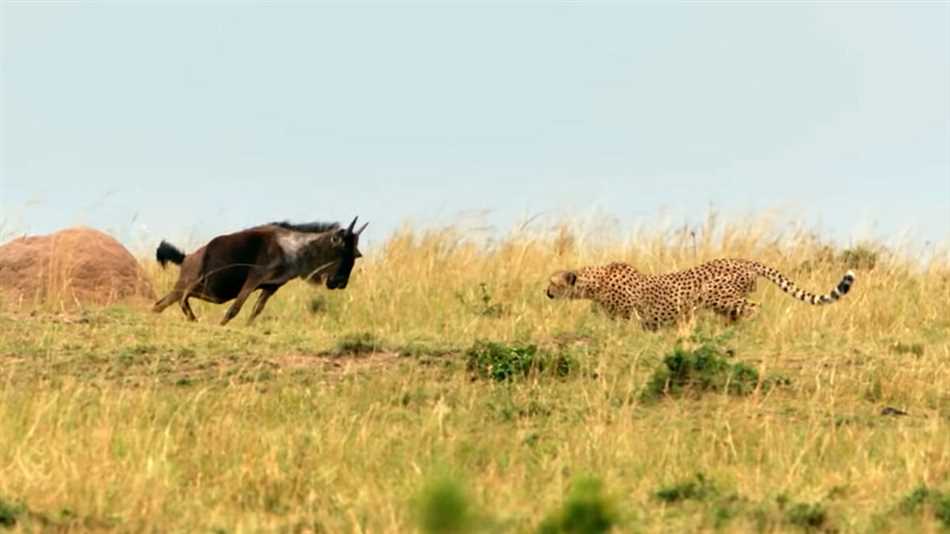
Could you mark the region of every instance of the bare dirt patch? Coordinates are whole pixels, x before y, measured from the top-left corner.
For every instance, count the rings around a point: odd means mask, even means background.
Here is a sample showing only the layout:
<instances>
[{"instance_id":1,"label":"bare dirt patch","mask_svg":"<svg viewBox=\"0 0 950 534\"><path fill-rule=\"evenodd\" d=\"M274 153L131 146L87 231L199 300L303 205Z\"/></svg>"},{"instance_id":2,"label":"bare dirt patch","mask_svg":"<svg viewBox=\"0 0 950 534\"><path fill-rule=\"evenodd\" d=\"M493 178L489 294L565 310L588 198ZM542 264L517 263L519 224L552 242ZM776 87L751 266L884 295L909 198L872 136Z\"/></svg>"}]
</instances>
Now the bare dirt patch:
<instances>
[{"instance_id":1,"label":"bare dirt patch","mask_svg":"<svg viewBox=\"0 0 950 534\"><path fill-rule=\"evenodd\" d=\"M283 369L304 369L313 368L345 374L379 368L394 364L399 357L397 352L375 352L374 353L354 355L330 356L287 355L269 359Z\"/></svg>"},{"instance_id":2,"label":"bare dirt patch","mask_svg":"<svg viewBox=\"0 0 950 534\"><path fill-rule=\"evenodd\" d=\"M336 356L293 354L251 359L231 358L202 362L178 369L166 376L165 380L182 385L190 383L224 379L230 382L244 383L265 381L284 374L294 375L304 372L312 371L314 376L323 380L332 380L358 374L377 372L397 364L400 357L396 352L378 352L369 354Z\"/></svg>"}]
</instances>

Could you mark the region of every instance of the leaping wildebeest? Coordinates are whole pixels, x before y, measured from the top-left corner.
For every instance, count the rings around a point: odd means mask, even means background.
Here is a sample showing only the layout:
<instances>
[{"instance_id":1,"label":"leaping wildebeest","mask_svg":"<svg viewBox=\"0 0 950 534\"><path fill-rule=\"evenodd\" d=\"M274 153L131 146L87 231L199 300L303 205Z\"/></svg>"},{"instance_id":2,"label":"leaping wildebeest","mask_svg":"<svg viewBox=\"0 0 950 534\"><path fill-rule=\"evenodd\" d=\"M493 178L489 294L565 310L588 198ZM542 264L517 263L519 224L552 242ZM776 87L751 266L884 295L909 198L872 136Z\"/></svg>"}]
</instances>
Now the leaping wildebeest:
<instances>
[{"instance_id":1,"label":"leaping wildebeest","mask_svg":"<svg viewBox=\"0 0 950 534\"><path fill-rule=\"evenodd\" d=\"M251 293L260 288L260 294L248 321L252 322L261 311L270 297L287 282L297 277L318 285L324 279L328 289L345 289L356 258L362 257L358 247L359 237L368 223L355 232L356 217L345 230L337 223L292 224L285 222L275 222L216 237L204 246L187 255L163 240L156 251L156 258L163 268L170 261L181 266L179 278L171 292L154 305L153 311L159 313L177 301L188 320L195 321L196 317L187 300L192 297L218 304L234 300L221 321L222 326L236 316Z\"/></svg>"}]
</instances>

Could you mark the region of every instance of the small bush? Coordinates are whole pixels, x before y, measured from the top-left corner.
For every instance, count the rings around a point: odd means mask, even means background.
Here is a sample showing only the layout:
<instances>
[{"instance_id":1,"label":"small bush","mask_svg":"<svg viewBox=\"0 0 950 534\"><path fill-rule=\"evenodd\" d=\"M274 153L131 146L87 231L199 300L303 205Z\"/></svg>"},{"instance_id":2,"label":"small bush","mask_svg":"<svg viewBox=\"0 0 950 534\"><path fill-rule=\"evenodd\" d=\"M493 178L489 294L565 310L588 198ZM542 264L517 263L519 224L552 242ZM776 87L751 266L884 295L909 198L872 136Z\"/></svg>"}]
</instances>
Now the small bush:
<instances>
[{"instance_id":1,"label":"small bush","mask_svg":"<svg viewBox=\"0 0 950 534\"><path fill-rule=\"evenodd\" d=\"M434 357L440 357L460 352L458 348L438 343L433 343L417 341L412 341L404 345L395 350L400 356L417 358Z\"/></svg>"},{"instance_id":2,"label":"small bush","mask_svg":"<svg viewBox=\"0 0 950 534\"><path fill-rule=\"evenodd\" d=\"M479 284L479 294L476 302L470 302L462 292L456 292L456 297L463 306L470 309L473 313L484 317L497 318L501 317L507 314L507 309L503 304L496 302L486 283L483 282Z\"/></svg>"},{"instance_id":3,"label":"small bush","mask_svg":"<svg viewBox=\"0 0 950 534\"><path fill-rule=\"evenodd\" d=\"M864 270L872 270L877 264L880 257L880 252L867 245L859 245L854 247L843 250L838 257L838 261L849 269Z\"/></svg>"},{"instance_id":4,"label":"small bush","mask_svg":"<svg viewBox=\"0 0 950 534\"><path fill-rule=\"evenodd\" d=\"M428 484L417 498L416 503L416 516L419 527L422 532L436 534L462 533L474 530L475 524L475 518L468 498L459 484L450 478L440 478Z\"/></svg>"},{"instance_id":5,"label":"small bush","mask_svg":"<svg viewBox=\"0 0 950 534\"><path fill-rule=\"evenodd\" d=\"M893 352L900 355L907 354L911 354L917 357L923 356L925 349L924 345L919 343L907 344L898 342L891 347Z\"/></svg>"},{"instance_id":6,"label":"small bush","mask_svg":"<svg viewBox=\"0 0 950 534\"><path fill-rule=\"evenodd\" d=\"M854 270L873 270L879 263L882 255L887 251L883 248L865 244L858 245L838 252L834 247L827 245L822 245L812 254L810 259L800 264L799 271L811 272L828 265L838 266Z\"/></svg>"},{"instance_id":7,"label":"small bush","mask_svg":"<svg viewBox=\"0 0 950 534\"><path fill-rule=\"evenodd\" d=\"M655 492L655 497L662 501L669 503L674 503L687 500L703 500L718 495L718 489L712 481L707 480L702 473L697 473L693 478L662 488Z\"/></svg>"},{"instance_id":8,"label":"small bush","mask_svg":"<svg viewBox=\"0 0 950 534\"><path fill-rule=\"evenodd\" d=\"M950 529L950 492L941 496L934 506L934 514L937 519L941 521L946 528Z\"/></svg>"},{"instance_id":9,"label":"small bush","mask_svg":"<svg viewBox=\"0 0 950 534\"><path fill-rule=\"evenodd\" d=\"M876 402L880 401L884 398L883 385L879 377L874 377L866 388L863 395L864 399L870 402Z\"/></svg>"},{"instance_id":10,"label":"small bush","mask_svg":"<svg viewBox=\"0 0 950 534\"><path fill-rule=\"evenodd\" d=\"M0 498L0 527L4 527L11 528L17 525L18 518L24 511L24 507L21 505L17 505Z\"/></svg>"},{"instance_id":11,"label":"small bush","mask_svg":"<svg viewBox=\"0 0 950 534\"><path fill-rule=\"evenodd\" d=\"M746 500L737 494L733 494L719 499L718 498L712 509L714 529L719 530L726 526L731 521L738 516L744 511L746 504Z\"/></svg>"},{"instance_id":12,"label":"small bush","mask_svg":"<svg viewBox=\"0 0 950 534\"><path fill-rule=\"evenodd\" d=\"M308 310L310 313L315 315L327 312L329 308L329 302L326 296L322 295L316 295L311 298L308 303Z\"/></svg>"},{"instance_id":13,"label":"small bush","mask_svg":"<svg viewBox=\"0 0 950 534\"><path fill-rule=\"evenodd\" d=\"M925 485L920 485L903 498L899 505L900 511L906 515L916 514L921 508L929 508L932 512L935 518L942 522L945 527L950 528L950 492L945 493L939 490L929 488Z\"/></svg>"},{"instance_id":14,"label":"small bush","mask_svg":"<svg viewBox=\"0 0 950 534\"><path fill-rule=\"evenodd\" d=\"M744 395L753 391L759 382L759 374L757 370L743 363L730 363L727 359L731 354L720 345L723 338L700 338L700 345L691 351L678 344L671 353L664 357L663 363L654 373L642 394L643 400L654 400L666 395L677 396L690 392L699 393L712 390L737 395Z\"/></svg>"},{"instance_id":15,"label":"small bush","mask_svg":"<svg viewBox=\"0 0 950 534\"><path fill-rule=\"evenodd\" d=\"M351 354L355 355L368 354L381 351L383 350L383 344L374 334L367 332L358 332L345 335L337 341L336 346L332 353L338 355Z\"/></svg>"},{"instance_id":16,"label":"small bush","mask_svg":"<svg viewBox=\"0 0 950 534\"><path fill-rule=\"evenodd\" d=\"M543 521L538 530L538 534L557 534L562 533L593 534L607 532L618 523L618 516L610 499L604 495L602 482L595 478L582 478L574 483L568 496L561 509L550 515Z\"/></svg>"},{"instance_id":17,"label":"small bush","mask_svg":"<svg viewBox=\"0 0 950 534\"><path fill-rule=\"evenodd\" d=\"M827 513L823 505L819 503L796 503L787 509L785 516L787 521L791 524L807 529L816 529L821 527L827 522Z\"/></svg>"},{"instance_id":18,"label":"small bush","mask_svg":"<svg viewBox=\"0 0 950 534\"><path fill-rule=\"evenodd\" d=\"M925 485L920 485L903 498L899 506L901 511L906 514L910 514L916 512L921 506L927 502L930 497L930 489Z\"/></svg>"},{"instance_id":19,"label":"small bush","mask_svg":"<svg viewBox=\"0 0 950 534\"><path fill-rule=\"evenodd\" d=\"M490 378L497 381L506 381L514 378L527 376L533 373L549 373L562 378L568 375L578 366L575 358L567 352L561 352L554 354L542 350L532 344L519 345L521 344L507 345L497 342L479 341L466 351L467 369L482 378Z\"/></svg>"}]
</instances>

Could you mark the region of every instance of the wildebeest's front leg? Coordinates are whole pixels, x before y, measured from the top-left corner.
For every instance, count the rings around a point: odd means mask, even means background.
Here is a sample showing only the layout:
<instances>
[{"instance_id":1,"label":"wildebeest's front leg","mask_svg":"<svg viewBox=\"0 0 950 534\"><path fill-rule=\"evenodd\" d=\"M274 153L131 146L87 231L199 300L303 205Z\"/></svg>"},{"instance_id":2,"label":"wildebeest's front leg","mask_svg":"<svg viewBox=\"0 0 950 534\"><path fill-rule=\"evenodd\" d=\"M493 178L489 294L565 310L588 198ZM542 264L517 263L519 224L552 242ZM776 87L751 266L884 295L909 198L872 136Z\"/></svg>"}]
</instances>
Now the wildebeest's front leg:
<instances>
[{"instance_id":1,"label":"wildebeest's front leg","mask_svg":"<svg viewBox=\"0 0 950 534\"><path fill-rule=\"evenodd\" d=\"M225 325L239 313L243 305L252 292L259 288L261 282L264 277L252 272L247 277L244 284L223 318L220 325Z\"/></svg>"},{"instance_id":2,"label":"wildebeest's front leg","mask_svg":"<svg viewBox=\"0 0 950 534\"><path fill-rule=\"evenodd\" d=\"M266 285L260 287L261 291L257 301L248 320L248 324L251 324L262 310L270 297L279 289L280 285Z\"/></svg>"}]
</instances>

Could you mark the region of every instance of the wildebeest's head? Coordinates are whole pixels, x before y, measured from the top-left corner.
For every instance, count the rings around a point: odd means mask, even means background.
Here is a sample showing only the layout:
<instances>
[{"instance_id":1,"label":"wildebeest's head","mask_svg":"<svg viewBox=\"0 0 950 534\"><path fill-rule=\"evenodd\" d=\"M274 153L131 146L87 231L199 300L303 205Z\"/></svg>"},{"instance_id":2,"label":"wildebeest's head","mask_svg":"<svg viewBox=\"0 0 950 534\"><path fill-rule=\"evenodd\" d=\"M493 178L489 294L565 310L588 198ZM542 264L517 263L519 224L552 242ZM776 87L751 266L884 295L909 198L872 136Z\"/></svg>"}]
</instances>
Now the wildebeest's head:
<instances>
[{"instance_id":1,"label":"wildebeest's head","mask_svg":"<svg viewBox=\"0 0 950 534\"><path fill-rule=\"evenodd\" d=\"M340 259L335 271L326 281L326 285L328 289L344 289L347 285L350 273L355 263L356 259L362 256L358 248L359 236L369 223L364 223L359 230L354 232L354 228L358 217L355 217L346 229L337 229L331 239L331 245L338 254Z\"/></svg>"}]
</instances>

